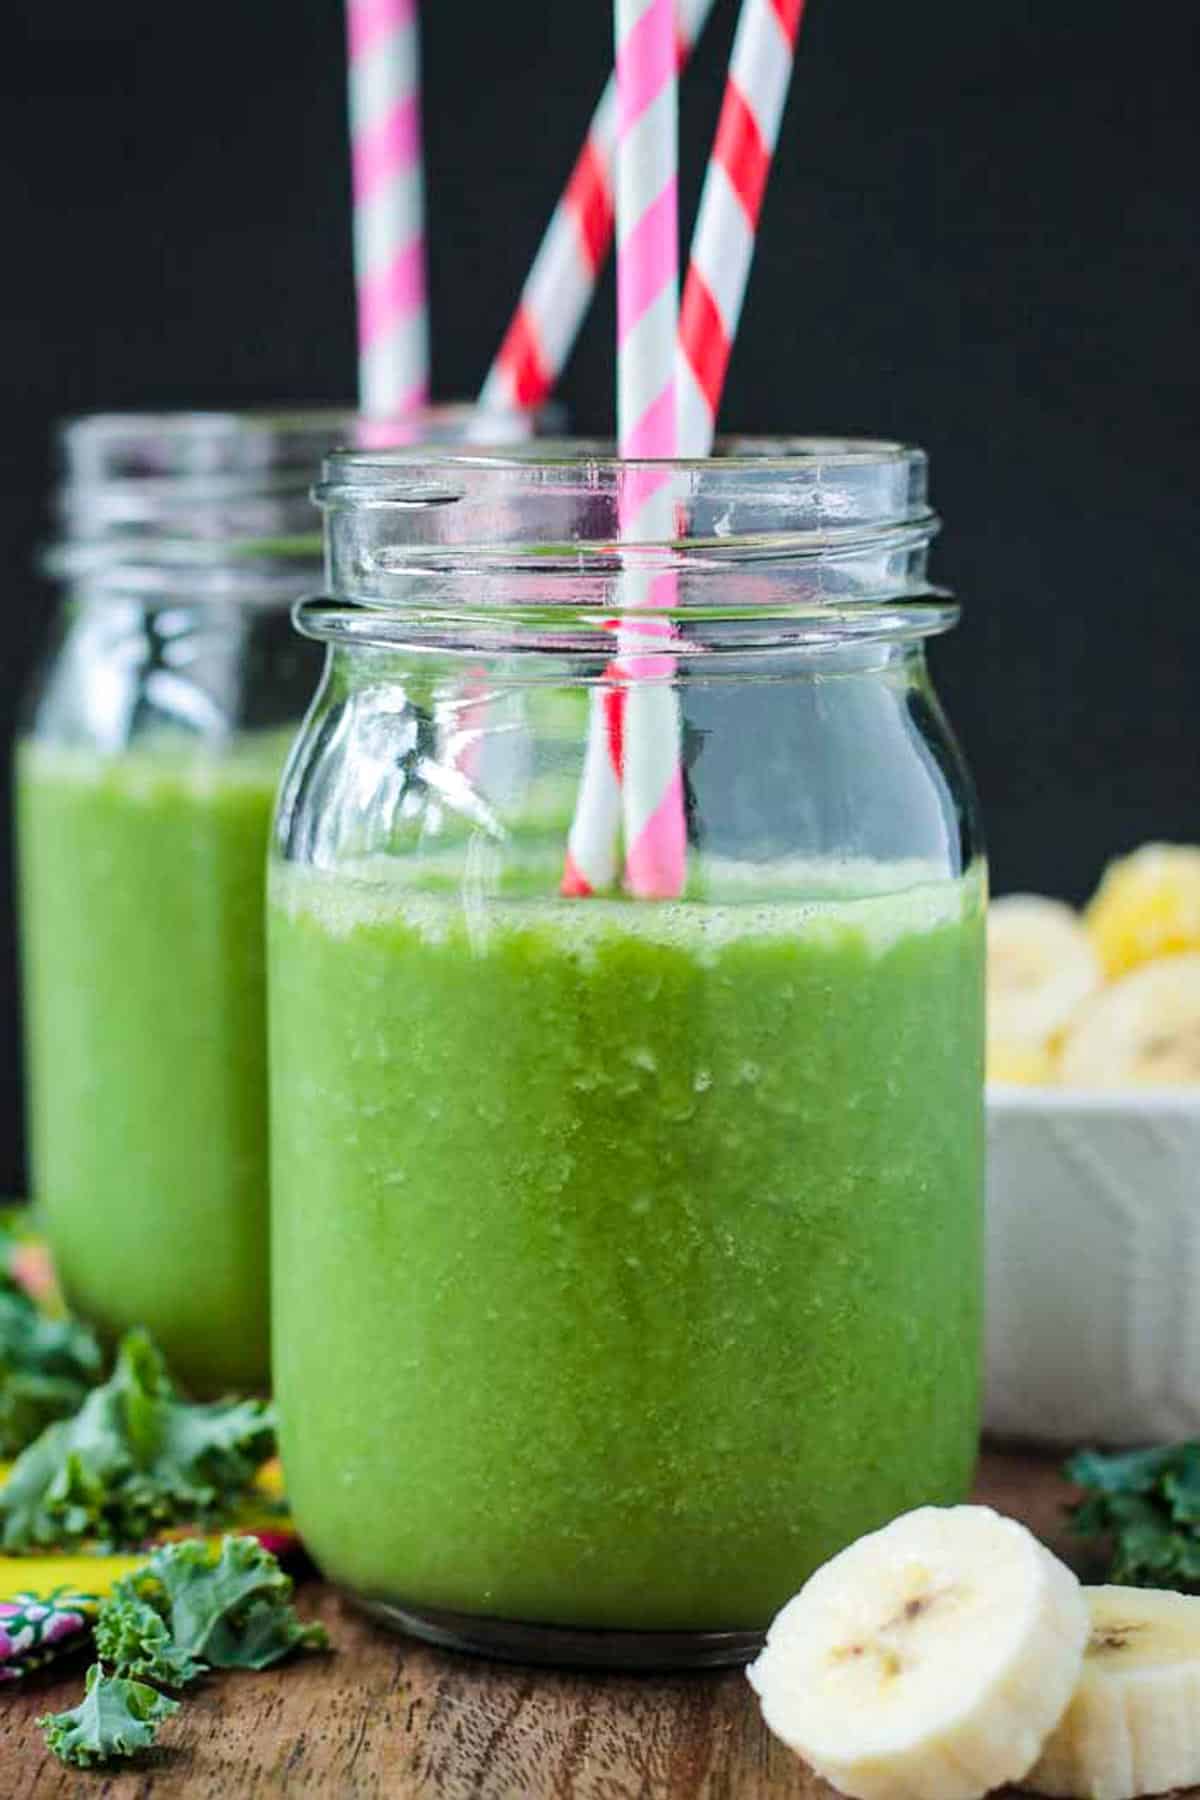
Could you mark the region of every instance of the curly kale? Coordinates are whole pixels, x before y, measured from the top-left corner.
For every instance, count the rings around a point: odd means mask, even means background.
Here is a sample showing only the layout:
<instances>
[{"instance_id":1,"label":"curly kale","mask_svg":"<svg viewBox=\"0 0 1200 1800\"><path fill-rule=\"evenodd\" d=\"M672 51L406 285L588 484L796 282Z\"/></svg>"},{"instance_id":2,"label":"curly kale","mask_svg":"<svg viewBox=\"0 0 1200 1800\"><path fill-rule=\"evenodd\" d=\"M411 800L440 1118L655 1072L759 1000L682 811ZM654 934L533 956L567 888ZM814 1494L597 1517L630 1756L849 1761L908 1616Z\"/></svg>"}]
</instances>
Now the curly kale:
<instances>
[{"instance_id":1,"label":"curly kale","mask_svg":"<svg viewBox=\"0 0 1200 1800\"><path fill-rule=\"evenodd\" d=\"M102 1661L119 1674L146 1680L171 1688L182 1688L204 1672L206 1665L197 1661L185 1650L174 1644L168 1624L160 1612L143 1600L114 1592L102 1602L95 1624L95 1648Z\"/></svg>"},{"instance_id":2,"label":"curly kale","mask_svg":"<svg viewBox=\"0 0 1200 1800\"><path fill-rule=\"evenodd\" d=\"M159 1724L178 1710L179 1702L140 1682L106 1674L99 1663L87 1670L85 1698L75 1709L41 1716L37 1722L43 1731L48 1748L63 1762L82 1768L133 1755L154 1742Z\"/></svg>"},{"instance_id":3,"label":"curly kale","mask_svg":"<svg viewBox=\"0 0 1200 1800\"><path fill-rule=\"evenodd\" d=\"M111 1378L88 1395L76 1415L51 1425L19 1456L0 1494L0 1545L9 1551L71 1545L90 1538L111 1549L135 1547L173 1524L216 1522L229 1517L262 1464L275 1450L271 1407L255 1399L193 1405L181 1398L169 1377L162 1356L144 1331L132 1331L123 1338Z\"/></svg>"},{"instance_id":4,"label":"curly kale","mask_svg":"<svg viewBox=\"0 0 1200 1800\"><path fill-rule=\"evenodd\" d=\"M164 1629L163 1645L168 1655L194 1663L196 1673L203 1667L264 1669L281 1660L296 1649L329 1647L325 1631L319 1624L302 1625L292 1603L293 1584L270 1552L251 1536L225 1536L218 1549L198 1538L167 1546L152 1555L144 1568L119 1581L101 1608L96 1640L100 1648L100 1629L110 1609L121 1609L121 1619L157 1619ZM154 1635L155 1655L163 1654Z\"/></svg>"},{"instance_id":5,"label":"curly kale","mask_svg":"<svg viewBox=\"0 0 1200 1800\"><path fill-rule=\"evenodd\" d=\"M218 1548L202 1539L188 1539L157 1550L142 1568L121 1579L100 1605L95 1628L96 1649L101 1660L88 1671L85 1698L77 1709L40 1719L49 1749L64 1761L83 1767L133 1755L154 1742L158 1724L177 1710L179 1702L158 1690L183 1688L210 1669L267 1669L298 1649L328 1649L328 1638L320 1623L302 1624L292 1603L292 1583L273 1556L253 1537L225 1536Z\"/></svg>"},{"instance_id":6,"label":"curly kale","mask_svg":"<svg viewBox=\"0 0 1200 1800\"><path fill-rule=\"evenodd\" d=\"M1085 1490L1086 1497L1070 1511L1072 1529L1081 1536L1106 1540L1110 1548L1109 1579L1120 1584L1200 1591L1200 1441L1182 1443L1109 1456L1090 1451L1078 1453L1066 1466L1067 1477Z\"/></svg>"},{"instance_id":7,"label":"curly kale","mask_svg":"<svg viewBox=\"0 0 1200 1800\"><path fill-rule=\"evenodd\" d=\"M76 1412L103 1371L100 1347L90 1330L71 1318L53 1318L42 1312L22 1286L0 1266L0 1458L15 1457L51 1423Z\"/></svg>"}]
</instances>

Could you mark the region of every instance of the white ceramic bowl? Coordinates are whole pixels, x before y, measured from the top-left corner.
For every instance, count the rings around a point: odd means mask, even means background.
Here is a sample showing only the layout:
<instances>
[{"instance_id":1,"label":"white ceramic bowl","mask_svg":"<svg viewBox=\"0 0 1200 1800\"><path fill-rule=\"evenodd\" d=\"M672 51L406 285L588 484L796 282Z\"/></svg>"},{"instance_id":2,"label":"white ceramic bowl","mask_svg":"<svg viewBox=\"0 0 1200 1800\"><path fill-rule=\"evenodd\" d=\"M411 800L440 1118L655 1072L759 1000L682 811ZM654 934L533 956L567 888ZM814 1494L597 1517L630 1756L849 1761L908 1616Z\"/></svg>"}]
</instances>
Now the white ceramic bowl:
<instances>
[{"instance_id":1,"label":"white ceramic bowl","mask_svg":"<svg viewBox=\"0 0 1200 1800\"><path fill-rule=\"evenodd\" d=\"M996 1436L1061 1445L1128 1445L1200 1435L1200 1094L1189 1090L1098 1093L994 1087L988 1089L987 1228L987 1295L985 1427Z\"/></svg>"}]
</instances>

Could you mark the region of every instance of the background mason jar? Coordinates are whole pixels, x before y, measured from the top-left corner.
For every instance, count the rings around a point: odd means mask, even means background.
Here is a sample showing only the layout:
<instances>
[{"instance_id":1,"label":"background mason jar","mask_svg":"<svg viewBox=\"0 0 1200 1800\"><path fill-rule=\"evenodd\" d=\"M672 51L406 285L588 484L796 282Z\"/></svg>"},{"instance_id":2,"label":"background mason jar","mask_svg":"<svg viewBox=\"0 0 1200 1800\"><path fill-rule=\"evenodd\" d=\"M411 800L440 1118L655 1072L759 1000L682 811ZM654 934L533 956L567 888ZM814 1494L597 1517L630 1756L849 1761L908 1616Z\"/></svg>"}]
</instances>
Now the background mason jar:
<instances>
[{"instance_id":1,"label":"background mason jar","mask_svg":"<svg viewBox=\"0 0 1200 1800\"><path fill-rule=\"evenodd\" d=\"M54 639L27 705L16 758L24 997L34 1184L68 1301L110 1337L136 1323L151 1329L179 1379L200 1392L268 1384L265 1008L262 933L263 864L273 794L287 746L312 692L321 659L289 627L290 604L320 584L321 539L308 491L321 454L336 444L400 429L365 424L344 411L301 414L102 415L69 422L60 433L66 475L57 496L58 536L45 561L63 589ZM448 407L405 422L405 433L455 439L481 426L474 409ZM496 419L487 428L504 441L528 426Z\"/></svg>"}]
</instances>

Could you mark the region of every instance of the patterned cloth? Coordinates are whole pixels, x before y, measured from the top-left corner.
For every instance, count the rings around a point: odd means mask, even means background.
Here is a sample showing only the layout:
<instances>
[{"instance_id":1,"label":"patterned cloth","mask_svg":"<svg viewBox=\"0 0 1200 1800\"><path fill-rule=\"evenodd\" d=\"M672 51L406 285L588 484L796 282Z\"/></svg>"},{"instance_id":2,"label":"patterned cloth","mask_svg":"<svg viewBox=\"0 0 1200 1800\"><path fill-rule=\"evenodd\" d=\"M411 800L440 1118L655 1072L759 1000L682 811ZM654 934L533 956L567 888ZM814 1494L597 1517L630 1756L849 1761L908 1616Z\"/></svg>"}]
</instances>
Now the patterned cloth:
<instances>
[{"instance_id":1,"label":"patterned cloth","mask_svg":"<svg viewBox=\"0 0 1200 1800\"><path fill-rule=\"evenodd\" d=\"M66 1555L12 1556L0 1555L0 1682L12 1681L86 1646L99 1605L117 1581L145 1564L145 1554L93 1555L74 1553Z\"/></svg>"},{"instance_id":2,"label":"patterned cloth","mask_svg":"<svg viewBox=\"0 0 1200 1800\"><path fill-rule=\"evenodd\" d=\"M0 1600L0 1682L14 1681L87 1644L100 1599L62 1585L45 1594L18 1592L12 1599Z\"/></svg>"}]
</instances>

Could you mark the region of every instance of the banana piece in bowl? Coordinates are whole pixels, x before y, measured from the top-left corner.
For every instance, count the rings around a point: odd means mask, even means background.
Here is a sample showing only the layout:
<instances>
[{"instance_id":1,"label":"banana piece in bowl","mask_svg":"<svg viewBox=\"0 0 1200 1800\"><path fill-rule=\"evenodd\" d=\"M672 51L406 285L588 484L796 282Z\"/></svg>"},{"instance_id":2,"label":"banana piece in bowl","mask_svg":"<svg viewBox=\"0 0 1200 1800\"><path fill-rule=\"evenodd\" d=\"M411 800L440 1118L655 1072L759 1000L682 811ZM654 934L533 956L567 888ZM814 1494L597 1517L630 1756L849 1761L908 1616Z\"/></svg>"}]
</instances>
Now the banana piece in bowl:
<instances>
[{"instance_id":1,"label":"banana piece in bowl","mask_svg":"<svg viewBox=\"0 0 1200 1800\"><path fill-rule=\"evenodd\" d=\"M1092 997L1066 1034L1059 1057L1059 1075L1063 1083L1078 1087L1111 1088L1155 1086L1190 1086L1200 1084L1200 953L1179 954L1137 968Z\"/></svg>"},{"instance_id":2,"label":"banana piece in bowl","mask_svg":"<svg viewBox=\"0 0 1200 1800\"><path fill-rule=\"evenodd\" d=\"M988 1082L1020 1086L1045 1086L1057 1082L1057 1061L1053 1049L1047 1045L1024 1045L999 1042L989 1038L986 1059L986 1078Z\"/></svg>"},{"instance_id":3,"label":"banana piece in bowl","mask_svg":"<svg viewBox=\"0 0 1200 1800\"><path fill-rule=\"evenodd\" d=\"M988 1077L993 1080L1040 1084L1054 1080L1056 1040L1085 1002L1101 987L1101 963L1079 916L1065 903L1030 894L1015 894L992 901L988 911L987 946Z\"/></svg>"},{"instance_id":4,"label":"banana piece in bowl","mask_svg":"<svg viewBox=\"0 0 1200 1800\"><path fill-rule=\"evenodd\" d=\"M1200 949L1200 846L1151 843L1109 864L1085 913L1086 928L1109 978L1119 976L1154 959Z\"/></svg>"}]
</instances>

